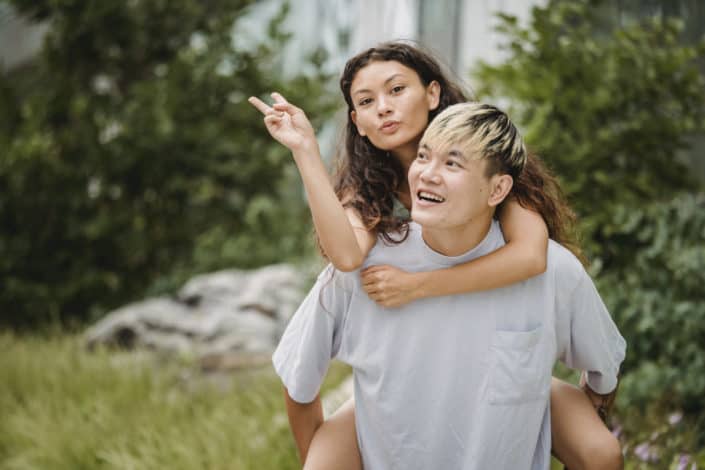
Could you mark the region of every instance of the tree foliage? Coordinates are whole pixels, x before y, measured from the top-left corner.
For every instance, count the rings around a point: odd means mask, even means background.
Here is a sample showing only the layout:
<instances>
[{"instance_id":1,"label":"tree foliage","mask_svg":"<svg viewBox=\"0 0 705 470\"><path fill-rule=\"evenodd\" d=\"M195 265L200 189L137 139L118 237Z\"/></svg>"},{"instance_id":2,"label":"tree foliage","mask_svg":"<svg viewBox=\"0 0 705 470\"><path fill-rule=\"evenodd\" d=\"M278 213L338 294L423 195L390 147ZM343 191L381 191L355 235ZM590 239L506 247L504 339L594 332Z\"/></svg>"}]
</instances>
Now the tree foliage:
<instances>
[{"instance_id":1,"label":"tree foliage","mask_svg":"<svg viewBox=\"0 0 705 470\"><path fill-rule=\"evenodd\" d=\"M638 405L644 408L651 401L668 397L666 405L690 412L699 412L705 409L705 298L702 290L705 283L705 193L683 194L668 202L656 203L642 207L621 206L612 214L613 222L609 228L610 236L605 246L618 260L613 267L598 274L597 279L605 301L610 307L628 343L628 354L622 369L625 376L621 386L621 394L628 398L631 405Z\"/></svg>"},{"instance_id":2,"label":"tree foliage","mask_svg":"<svg viewBox=\"0 0 705 470\"><path fill-rule=\"evenodd\" d=\"M506 38L507 59L499 65L480 64L476 72L481 85L480 94L508 98L512 104L512 114L524 126L526 139L561 177L563 186L581 219L588 251L594 256L601 256L602 228L618 205L669 199L680 191L694 188L697 184L678 155L690 145L690 137L705 128L705 80L697 62L705 58L705 40L693 46L679 42L683 24L675 19L654 18L612 29L597 7L602 2L586 0L560 0L551 2L545 7L534 7L529 27L522 27L514 16L501 15L499 30Z\"/></svg>"},{"instance_id":3,"label":"tree foliage","mask_svg":"<svg viewBox=\"0 0 705 470\"><path fill-rule=\"evenodd\" d=\"M88 318L144 292L146 287L173 273L232 266L254 266L300 255L307 245L306 210L302 198L291 190L292 173L289 154L266 134L259 113L246 102L246 97L278 89L306 108L319 124L332 110L330 95L324 91L325 75L299 76L284 80L277 54L288 38L280 29L285 11L272 21L268 37L248 50L236 45L233 28L253 2L245 0L150 0L85 2L76 0L12 2L21 13L51 24L42 51L27 71L0 73L0 219L3 229L0 238L0 323L18 326ZM21 84L28 79L37 84L24 91Z\"/></svg>"},{"instance_id":4,"label":"tree foliage","mask_svg":"<svg viewBox=\"0 0 705 470\"><path fill-rule=\"evenodd\" d=\"M620 394L625 403L642 405L668 397L667 407L705 410L705 303L702 296L705 268L705 200L702 195L702 179L693 176L679 156L705 128L705 79L700 69L705 59L705 41L690 43L681 39L682 24L677 19L649 18L617 27L603 15L602 2L586 0L557 0L533 9L530 24L523 28L515 17L501 15L499 28L506 40L507 59L498 65L481 64L477 70L482 94L509 100L514 117L524 126L526 139L554 169L580 218L581 230L602 295L628 342L627 358L623 366L623 384Z\"/></svg>"}]
</instances>

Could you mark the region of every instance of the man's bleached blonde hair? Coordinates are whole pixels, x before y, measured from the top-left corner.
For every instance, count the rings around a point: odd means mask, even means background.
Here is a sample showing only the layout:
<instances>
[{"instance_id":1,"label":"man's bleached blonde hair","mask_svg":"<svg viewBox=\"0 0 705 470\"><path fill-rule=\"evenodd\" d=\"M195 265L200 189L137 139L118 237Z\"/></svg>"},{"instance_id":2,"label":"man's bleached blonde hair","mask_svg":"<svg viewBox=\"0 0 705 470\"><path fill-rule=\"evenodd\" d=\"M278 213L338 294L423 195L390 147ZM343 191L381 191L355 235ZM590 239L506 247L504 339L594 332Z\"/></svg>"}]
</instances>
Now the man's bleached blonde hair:
<instances>
[{"instance_id":1,"label":"man's bleached blonde hair","mask_svg":"<svg viewBox=\"0 0 705 470\"><path fill-rule=\"evenodd\" d=\"M468 159L487 159L487 173L488 177L498 173L507 174L516 179L522 171L527 160L527 152L522 137L506 113L491 105L473 102L450 105L430 123L421 140L420 145L433 143L432 147L448 148L449 146L458 147Z\"/></svg>"}]
</instances>

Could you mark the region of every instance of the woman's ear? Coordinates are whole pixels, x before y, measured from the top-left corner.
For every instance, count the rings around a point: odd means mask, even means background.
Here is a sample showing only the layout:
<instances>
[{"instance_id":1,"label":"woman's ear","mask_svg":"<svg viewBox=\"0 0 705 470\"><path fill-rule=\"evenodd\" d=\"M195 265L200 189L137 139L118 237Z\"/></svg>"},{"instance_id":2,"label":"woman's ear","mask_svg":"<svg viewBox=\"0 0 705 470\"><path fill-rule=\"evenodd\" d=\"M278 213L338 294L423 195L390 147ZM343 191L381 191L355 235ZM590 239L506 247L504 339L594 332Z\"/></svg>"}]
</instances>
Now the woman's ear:
<instances>
[{"instance_id":1,"label":"woman's ear","mask_svg":"<svg viewBox=\"0 0 705 470\"><path fill-rule=\"evenodd\" d=\"M441 88L440 84L434 80L427 86L426 90L429 107L429 112L438 108L440 102Z\"/></svg>"},{"instance_id":2,"label":"woman's ear","mask_svg":"<svg viewBox=\"0 0 705 470\"><path fill-rule=\"evenodd\" d=\"M364 131L358 126L356 120L357 116L356 115L356 110L355 112L354 110L350 112L350 117L353 123L357 128L359 135L363 137L366 135Z\"/></svg>"},{"instance_id":3,"label":"woman's ear","mask_svg":"<svg viewBox=\"0 0 705 470\"><path fill-rule=\"evenodd\" d=\"M488 200L488 205L492 207L498 206L509 194L513 185L513 178L507 174L497 174L492 176L490 182L490 194Z\"/></svg>"}]
</instances>

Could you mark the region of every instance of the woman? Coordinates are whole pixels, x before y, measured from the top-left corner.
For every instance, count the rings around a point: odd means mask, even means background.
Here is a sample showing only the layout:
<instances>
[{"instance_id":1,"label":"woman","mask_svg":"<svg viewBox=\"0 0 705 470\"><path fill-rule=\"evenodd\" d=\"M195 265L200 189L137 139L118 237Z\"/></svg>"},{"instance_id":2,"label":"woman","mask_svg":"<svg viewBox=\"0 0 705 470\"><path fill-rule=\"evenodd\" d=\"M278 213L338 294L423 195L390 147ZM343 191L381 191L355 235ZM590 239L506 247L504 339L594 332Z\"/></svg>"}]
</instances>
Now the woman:
<instances>
[{"instance_id":1,"label":"woman","mask_svg":"<svg viewBox=\"0 0 705 470\"><path fill-rule=\"evenodd\" d=\"M459 87L447 79L434 59L417 48L403 43L386 43L357 55L348 61L339 84L348 106L345 153L336 177L335 189L330 185L313 130L304 113L274 92L272 108L253 97L249 101L264 113L266 126L272 136L291 150L302 177L322 251L335 267L344 271L357 270L380 235L390 241L389 235L403 224L395 210L395 203L410 207L410 196L405 174L416 156L419 139L432 118L449 105L468 100ZM427 273L406 273L389 266L372 267L361 273L365 288L372 299L385 306L394 307L418 298L472 292L500 287L526 279L545 270L547 237L575 249L571 231L558 222L570 215L570 210L561 199L558 187L536 158L531 158L517 184L533 189L521 193L523 198L505 203L499 217L507 244L495 252L466 264ZM570 468L621 468L621 450L618 443L601 422L585 393L577 388L554 379L551 400L554 453ZM349 402L318 429L309 449L298 449L306 468L360 468L354 425L354 406ZM538 213L526 208L538 208Z\"/></svg>"}]
</instances>

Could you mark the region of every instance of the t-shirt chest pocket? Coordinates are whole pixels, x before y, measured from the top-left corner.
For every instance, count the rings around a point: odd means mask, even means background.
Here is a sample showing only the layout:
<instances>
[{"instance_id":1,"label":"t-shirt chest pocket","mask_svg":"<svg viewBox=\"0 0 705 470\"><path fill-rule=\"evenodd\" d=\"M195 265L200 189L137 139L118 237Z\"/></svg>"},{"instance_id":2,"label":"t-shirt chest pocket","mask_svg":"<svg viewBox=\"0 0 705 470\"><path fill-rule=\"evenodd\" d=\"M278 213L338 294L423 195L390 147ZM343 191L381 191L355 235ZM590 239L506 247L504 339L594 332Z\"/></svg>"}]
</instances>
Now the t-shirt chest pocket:
<instances>
[{"instance_id":1,"label":"t-shirt chest pocket","mask_svg":"<svg viewBox=\"0 0 705 470\"><path fill-rule=\"evenodd\" d=\"M530 331L513 331L495 330L490 347L491 359L488 388L489 402L495 405L519 404L547 398L550 389L551 361L546 356L541 340L544 327L540 326Z\"/></svg>"}]
</instances>

